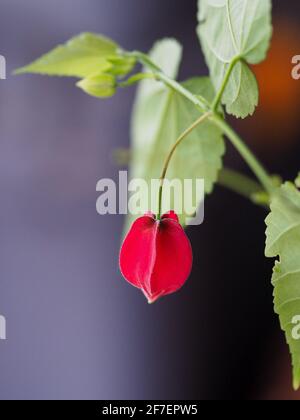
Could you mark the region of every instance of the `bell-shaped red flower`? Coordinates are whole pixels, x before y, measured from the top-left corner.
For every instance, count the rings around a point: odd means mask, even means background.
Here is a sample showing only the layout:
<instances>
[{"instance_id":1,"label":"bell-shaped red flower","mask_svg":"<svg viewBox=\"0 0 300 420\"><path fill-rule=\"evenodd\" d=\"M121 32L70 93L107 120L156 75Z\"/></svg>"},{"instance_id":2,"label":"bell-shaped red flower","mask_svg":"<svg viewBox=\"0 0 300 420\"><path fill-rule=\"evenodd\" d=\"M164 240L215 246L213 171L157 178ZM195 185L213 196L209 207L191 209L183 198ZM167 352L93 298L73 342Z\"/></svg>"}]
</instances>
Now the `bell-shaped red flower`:
<instances>
[{"instance_id":1,"label":"bell-shaped red flower","mask_svg":"<svg viewBox=\"0 0 300 420\"><path fill-rule=\"evenodd\" d=\"M120 255L120 268L123 275L128 282L134 286L142 290L149 303L152 303L161 297L175 292L182 287L188 278L191 272L193 256L190 242L179 222L176 213L172 211L162 216L158 221L152 213L150 213L136 220L128 234L123 244Z\"/></svg>"}]
</instances>

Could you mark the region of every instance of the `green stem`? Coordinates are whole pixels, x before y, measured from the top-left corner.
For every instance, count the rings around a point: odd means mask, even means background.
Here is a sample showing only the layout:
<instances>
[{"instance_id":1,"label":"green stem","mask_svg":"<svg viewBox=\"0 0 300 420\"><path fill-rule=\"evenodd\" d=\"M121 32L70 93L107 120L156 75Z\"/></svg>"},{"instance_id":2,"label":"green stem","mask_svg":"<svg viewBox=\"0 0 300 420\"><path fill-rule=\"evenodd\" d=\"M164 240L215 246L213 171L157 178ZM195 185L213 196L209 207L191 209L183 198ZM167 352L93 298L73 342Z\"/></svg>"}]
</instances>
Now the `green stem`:
<instances>
[{"instance_id":1,"label":"green stem","mask_svg":"<svg viewBox=\"0 0 300 420\"><path fill-rule=\"evenodd\" d=\"M208 103L205 99L200 96L196 96L186 89L179 83L176 81L171 79L163 73L161 71L160 73L156 73L156 75L157 79L163 82L169 87L187 99L194 104L199 111L203 113L207 111L211 108L210 107Z\"/></svg>"},{"instance_id":2,"label":"green stem","mask_svg":"<svg viewBox=\"0 0 300 420\"><path fill-rule=\"evenodd\" d=\"M219 185L228 189L256 203L255 196L258 194L264 193L263 192L261 185L249 177L234 170L226 168L223 168L219 174L218 183Z\"/></svg>"},{"instance_id":3,"label":"green stem","mask_svg":"<svg viewBox=\"0 0 300 420\"><path fill-rule=\"evenodd\" d=\"M134 57L142 64L154 73L155 79L162 82L167 86L174 90L181 95L193 103L200 112L206 112L210 109L210 105L206 99L199 95L195 95L185 88L179 83L173 79L172 79L162 72L160 68L145 54L140 52L135 52L127 54Z\"/></svg>"},{"instance_id":4,"label":"green stem","mask_svg":"<svg viewBox=\"0 0 300 420\"><path fill-rule=\"evenodd\" d=\"M124 88L129 87L143 80L148 79L156 80L156 78L154 74L152 73L138 73L125 80L118 82L118 87Z\"/></svg>"},{"instance_id":5,"label":"green stem","mask_svg":"<svg viewBox=\"0 0 300 420\"><path fill-rule=\"evenodd\" d=\"M274 190L274 185L272 180L262 165L238 135L226 122L220 115L214 114L210 119L218 126L231 142L241 155L249 166L266 191L271 195L273 194Z\"/></svg>"},{"instance_id":6,"label":"green stem","mask_svg":"<svg viewBox=\"0 0 300 420\"><path fill-rule=\"evenodd\" d=\"M159 207L158 218L160 219L162 215L162 198L164 182L166 178L167 171L171 160L177 148L190 133L212 115L211 111L206 113L206 114L201 115L201 117L197 120L186 130L182 133L173 146L171 150L168 155L163 168L162 174L160 178L159 199Z\"/></svg>"},{"instance_id":7,"label":"green stem","mask_svg":"<svg viewBox=\"0 0 300 420\"><path fill-rule=\"evenodd\" d=\"M215 112L217 111L222 99L224 93L226 88L232 72L235 66L241 59L241 58L242 57L238 56L231 61L228 68L223 81L221 87L214 100L212 104L212 111Z\"/></svg>"}]
</instances>

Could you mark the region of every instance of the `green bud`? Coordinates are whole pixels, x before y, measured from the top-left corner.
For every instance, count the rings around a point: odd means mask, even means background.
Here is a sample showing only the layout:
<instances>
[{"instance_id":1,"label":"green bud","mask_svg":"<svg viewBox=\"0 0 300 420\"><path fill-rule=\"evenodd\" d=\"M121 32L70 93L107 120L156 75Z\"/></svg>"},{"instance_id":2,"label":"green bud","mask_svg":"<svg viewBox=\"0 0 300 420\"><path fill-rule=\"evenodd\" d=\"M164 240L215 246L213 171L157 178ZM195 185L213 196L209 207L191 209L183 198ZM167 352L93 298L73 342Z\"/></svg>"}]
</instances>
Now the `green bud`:
<instances>
[{"instance_id":1,"label":"green bud","mask_svg":"<svg viewBox=\"0 0 300 420\"><path fill-rule=\"evenodd\" d=\"M116 92L116 86L117 88L116 80L114 76L109 74L97 74L88 77L78 82L77 85L80 88L85 92L90 95L99 98L105 98L112 97Z\"/></svg>"}]
</instances>

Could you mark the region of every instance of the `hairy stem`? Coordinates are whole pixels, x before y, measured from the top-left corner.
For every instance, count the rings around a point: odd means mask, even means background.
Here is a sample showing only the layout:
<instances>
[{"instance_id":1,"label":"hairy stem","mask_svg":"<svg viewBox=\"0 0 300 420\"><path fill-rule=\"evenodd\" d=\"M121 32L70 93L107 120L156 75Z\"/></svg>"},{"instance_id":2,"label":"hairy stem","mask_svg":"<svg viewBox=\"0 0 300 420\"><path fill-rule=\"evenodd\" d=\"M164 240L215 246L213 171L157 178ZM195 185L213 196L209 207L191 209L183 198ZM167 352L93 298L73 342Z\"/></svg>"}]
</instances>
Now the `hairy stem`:
<instances>
[{"instance_id":1,"label":"hairy stem","mask_svg":"<svg viewBox=\"0 0 300 420\"><path fill-rule=\"evenodd\" d=\"M163 189L164 183L169 165L172 158L176 150L187 136L196 128L212 115L211 111L206 113L204 114L197 120L186 130L179 137L170 151L165 162L161 177L160 178L159 199L159 209L158 218L160 219L162 215L162 199Z\"/></svg>"}]
</instances>

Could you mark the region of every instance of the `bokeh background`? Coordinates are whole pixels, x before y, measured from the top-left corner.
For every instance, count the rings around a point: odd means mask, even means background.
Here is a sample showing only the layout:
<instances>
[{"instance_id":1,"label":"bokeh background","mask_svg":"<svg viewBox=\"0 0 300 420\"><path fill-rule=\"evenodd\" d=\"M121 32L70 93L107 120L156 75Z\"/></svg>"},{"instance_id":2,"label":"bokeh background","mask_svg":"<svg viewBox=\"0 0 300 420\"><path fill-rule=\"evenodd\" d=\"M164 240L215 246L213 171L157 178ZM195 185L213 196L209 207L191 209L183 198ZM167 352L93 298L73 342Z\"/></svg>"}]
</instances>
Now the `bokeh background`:
<instances>
[{"instance_id":1,"label":"bokeh background","mask_svg":"<svg viewBox=\"0 0 300 420\"><path fill-rule=\"evenodd\" d=\"M33 76L12 76L11 72L81 31L93 31L105 34L120 42L126 48L147 51L156 39L171 35L178 38L185 47L181 78L207 73L195 33L196 0L48 0L0 0L0 53L7 58L8 79L0 82L0 313L7 317L7 341L0 341L0 399L297 399L299 394L292 393L289 354L272 307L272 289L270 283L272 263L264 258L264 210L251 206L246 200L218 187L214 195L206 200L206 224L188 231L196 254L193 275L182 291L151 306L147 305L140 293L123 281L118 270L118 257L123 218L118 216L100 217L95 210L97 180L103 177L117 178L119 169L112 158L115 148L129 146L130 113L134 98L134 89L125 90L112 99L104 102L88 97L74 86L74 80ZM279 172L285 178L294 179L300 168L300 126L299 122L300 82L291 79L291 57L300 53L300 1L274 1L275 35L268 61L255 69L261 86L261 103L255 118L233 123L272 173ZM227 165L247 171L236 152L229 147L226 158Z\"/></svg>"}]
</instances>

